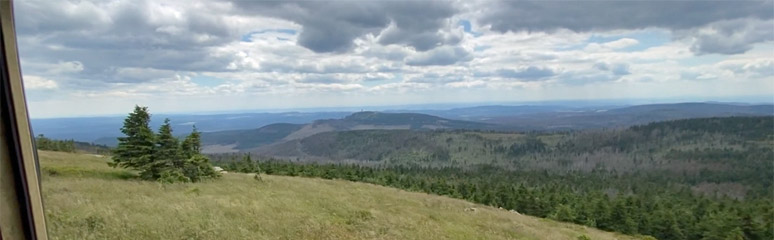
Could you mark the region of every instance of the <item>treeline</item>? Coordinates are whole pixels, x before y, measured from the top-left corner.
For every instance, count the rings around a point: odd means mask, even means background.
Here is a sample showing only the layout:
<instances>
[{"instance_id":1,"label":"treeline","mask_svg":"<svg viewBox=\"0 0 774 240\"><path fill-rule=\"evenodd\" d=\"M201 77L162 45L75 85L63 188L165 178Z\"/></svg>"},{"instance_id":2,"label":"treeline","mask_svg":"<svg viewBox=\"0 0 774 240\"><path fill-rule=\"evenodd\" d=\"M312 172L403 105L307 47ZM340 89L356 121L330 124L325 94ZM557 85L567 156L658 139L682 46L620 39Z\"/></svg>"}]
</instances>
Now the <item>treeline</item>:
<instances>
[{"instance_id":1,"label":"treeline","mask_svg":"<svg viewBox=\"0 0 774 240\"><path fill-rule=\"evenodd\" d=\"M173 136L170 120L166 118L163 125L159 128L158 133L154 133L149 127L150 117L147 107L135 106L135 110L126 118L120 131L126 136L118 138L118 145L113 152L111 166L132 169L138 171L142 179L153 180L166 183L181 182L195 182L210 178L215 178L221 176L214 169L206 156L202 155L200 151L201 147L200 133L194 128L191 134L186 137L182 142Z\"/></svg>"},{"instance_id":2,"label":"treeline","mask_svg":"<svg viewBox=\"0 0 774 240\"><path fill-rule=\"evenodd\" d=\"M546 170L558 173L570 171L590 171L600 168L621 173L640 171L672 171L676 174L697 174L707 171L726 175L759 177L768 184L772 182L774 170L770 145L774 143L774 116L742 117L691 119L655 123L623 129L591 130L547 133L504 133L480 131L454 130L421 131L399 130L365 130L321 133L306 138L279 143L257 151L262 154L285 157L302 161L350 162L359 161L366 165L390 164L417 167L461 167L478 164L489 164L511 169ZM744 156L739 158L724 153L728 148ZM679 152L691 152L686 155Z\"/></svg>"},{"instance_id":3,"label":"treeline","mask_svg":"<svg viewBox=\"0 0 774 240\"><path fill-rule=\"evenodd\" d=\"M69 152L76 152L76 145L74 140L62 140L50 139L46 137L42 134L39 134L35 139L36 148L40 150L54 151Z\"/></svg>"},{"instance_id":4,"label":"treeline","mask_svg":"<svg viewBox=\"0 0 774 240\"><path fill-rule=\"evenodd\" d=\"M774 135L771 134L774 132L774 117L768 116L762 116L760 117L721 117L709 118L687 119L658 122L630 127L634 131L643 133L646 135L651 135L662 136L671 130L679 129L685 131L689 131L703 133L717 133L735 135L750 140L765 140L767 139L774 140Z\"/></svg>"},{"instance_id":5,"label":"treeline","mask_svg":"<svg viewBox=\"0 0 774 240\"><path fill-rule=\"evenodd\" d=\"M686 179L677 179L669 173L646 173L618 174L605 171L595 171L590 173L576 172L558 175L545 171L509 171L489 166L474 166L465 170L453 167L439 168L414 168L397 166L374 168L353 165L319 164L299 164L268 158L257 158L246 155L217 155L215 163L230 171L245 172L256 172L279 175L340 179L377 184L413 191L417 191L463 199L474 202L516 211L533 216L550 218L628 234L650 235L659 239L774 239L774 200L765 196L741 201L729 198L700 195L693 193L689 186L677 183Z\"/></svg>"},{"instance_id":6,"label":"treeline","mask_svg":"<svg viewBox=\"0 0 774 240\"><path fill-rule=\"evenodd\" d=\"M35 138L36 148L40 150L54 151L69 152L84 152L96 154L110 154L112 150L108 147L103 145L77 141L71 140L61 140L48 138L43 135L44 134L40 134Z\"/></svg>"}]
</instances>

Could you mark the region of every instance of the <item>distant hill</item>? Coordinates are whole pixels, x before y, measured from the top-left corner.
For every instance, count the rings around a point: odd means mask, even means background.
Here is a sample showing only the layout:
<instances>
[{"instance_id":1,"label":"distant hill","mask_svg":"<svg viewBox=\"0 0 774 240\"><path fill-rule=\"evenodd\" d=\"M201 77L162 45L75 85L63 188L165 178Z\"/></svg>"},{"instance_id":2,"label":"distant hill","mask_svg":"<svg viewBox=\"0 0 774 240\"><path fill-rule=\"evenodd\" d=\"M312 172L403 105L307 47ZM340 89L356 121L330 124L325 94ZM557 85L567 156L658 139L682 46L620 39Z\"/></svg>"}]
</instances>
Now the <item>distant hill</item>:
<instances>
[{"instance_id":1,"label":"distant hill","mask_svg":"<svg viewBox=\"0 0 774 240\"><path fill-rule=\"evenodd\" d=\"M740 103L714 103L691 103L657 104L630 106L591 105L585 106L524 105L518 106L494 105L432 110L389 110L382 112L301 112L182 115L153 115L151 126L155 130L165 117L171 119L175 133L181 136L189 132L194 124L201 132L212 133L208 145L215 146L215 152L239 151L271 143L286 132L291 132L280 138L286 140L299 139L323 132L365 129L478 129L508 131L552 131L624 127L658 121L692 118L733 116L774 116L774 105L751 105ZM124 116L110 117L31 119L35 134L43 134L55 139L69 139L109 146L117 145L116 137L121 136L120 129ZM273 126L263 130L275 133L262 133L256 129L276 123L299 124L300 130L290 126L279 127Z\"/></svg>"},{"instance_id":2,"label":"distant hill","mask_svg":"<svg viewBox=\"0 0 774 240\"><path fill-rule=\"evenodd\" d=\"M379 126L394 126L394 128L409 129L476 129L493 127L489 124L467 121L453 120L425 114L415 113L395 113L373 112L358 112L348 116L339 121L334 120L327 123L349 130L381 128ZM369 126L374 126L373 128Z\"/></svg>"},{"instance_id":3,"label":"distant hill","mask_svg":"<svg viewBox=\"0 0 774 240\"><path fill-rule=\"evenodd\" d=\"M634 126L624 129L588 130L569 133L509 133L482 131L432 131L386 130L336 131L317 134L303 138L284 141L247 150L256 154L305 162L328 163L352 163L366 165L401 165L425 167L470 166L481 164L491 164L505 169L591 172L597 169L611 170L622 173L637 171L672 171L683 174L704 171L708 174L734 174L738 176L758 176L762 166L771 167L769 163L771 156L770 145L774 138L774 116L760 117L732 117L673 120Z\"/></svg>"},{"instance_id":4,"label":"distant hill","mask_svg":"<svg viewBox=\"0 0 774 240\"><path fill-rule=\"evenodd\" d=\"M246 129L256 129L270 124L279 123L306 124L321 119L340 118L348 115L352 112L283 112L279 113L244 113L222 114L152 114L151 127L156 131L165 118L170 118L175 134L188 134L194 124L201 132L207 132ZM55 139L72 139L85 142L92 142L103 145L114 146L118 143L115 138L121 135L120 129L126 116L96 117L58 118L36 119L30 119L35 135L42 134Z\"/></svg>"},{"instance_id":5,"label":"distant hill","mask_svg":"<svg viewBox=\"0 0 774 240\"><path fill-rule=\"evenodd\" d=\"M202 133L202 143L204 153L221 152L232 152L238 149L248 149L272 143L278 141L292 133L300 129L305 125L299 124L280 123L276 124L271 124L257 129L245 130L235 130L212 132L206 132Z\"/></svg>"},{"instance_id":6,"label":"distant hill","mask_svg":"<svg viewBox=\"0 0 774 240\"><path fill-rule=\"evenodd\" d=\"M205 151L209 153L219 153L245 151L260 152L275 154L297 151L294 140L300 140L320 133L356 130L419 130L452 129L509 131L552 131L609 128L619 128L654 122L681 119L712 117L743 116L774 116L774 105L756 105L705 103L681 103L677 104L659 104L632 106L628 107L575 108L532 106L484 106L438 111L440 113L450 114L454 112L477 119L483 122L457 120L419 113L383 112L357 112L340 119L317 120L309 124L288 126L283 128L271 127L270 133L261 133L268 129L239 130L210 133L204 136ZM259 148L273 143L273 148ZM276 149L283 149L279 153Z\"/></svg>"},{"instance_id":7,"label":"distant hill","mask_svg":"<svg viewBox=\"0 0 774 240\"><path fill-rule=\"evenodd\" d=\"M694 118L741 116L774 116L774 105L752 105L709 103L678 103L676 104L660 104L644 105L616 108L589 109L581 111L569 111L547 112L509 116L494 117L483 122L500 125L502 129L513 130L562 130L623 127L659 121Z\"/></svg>"},{"instance_id":8,"label":"distant hill","mask_svg":"<svg viewBox=\"0 0 774 240\"><path fill-rule=\"evenodd\" d=\"M527 115L531 114L564 111L580 111L588 108L582 107L573 107L549 105L521 105L517 106L499 105L487 105L483 106L467 107L459 108L455 108L444 110L400 110L386 111L389 112L408 112L421 113L452 119L475 121L481 121L490 119L494 117Z\"/></svg>"},{"instance_id":9,"label":"distant hill","mask_svg":"<svg viewBox=\"0 0 774 240\"><path fill-rule=\"evenodd\" d=\"M372 130L376 129L387 130L424 130L447 129L483 129L496 127L491 124L467 121L454 120L423 114L411 113L356 112L341 119L330 119L318 120L308 124L273 124L258 129L211 132L202 134L204 153L219 153L243 151L274 143L280 143L309 137L320 133L357 130Z\"/></svg>"}]
</instances>

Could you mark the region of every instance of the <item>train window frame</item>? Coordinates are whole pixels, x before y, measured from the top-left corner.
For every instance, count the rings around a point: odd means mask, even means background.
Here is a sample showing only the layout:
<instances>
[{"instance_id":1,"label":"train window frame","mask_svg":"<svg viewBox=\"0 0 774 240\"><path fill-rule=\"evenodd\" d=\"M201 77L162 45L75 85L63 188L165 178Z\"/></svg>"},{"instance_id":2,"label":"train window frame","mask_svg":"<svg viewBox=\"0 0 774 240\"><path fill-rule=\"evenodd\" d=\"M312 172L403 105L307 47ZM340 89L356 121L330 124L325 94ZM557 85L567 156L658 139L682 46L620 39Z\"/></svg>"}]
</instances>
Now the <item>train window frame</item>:
<instances>
[{"instance_id":1,"label":"train window frame","mask_svg":"<svg viewBox=\"0 0 774 240\"><path fill-rule=\"evenodd\" d=\"M40 185L40 179L39 166L29 119L18 53L14 21L12 0L2 0L0 4L0 75L0 130L0 202L0 239L48 239Z\"/></svg>"}]
</instances>

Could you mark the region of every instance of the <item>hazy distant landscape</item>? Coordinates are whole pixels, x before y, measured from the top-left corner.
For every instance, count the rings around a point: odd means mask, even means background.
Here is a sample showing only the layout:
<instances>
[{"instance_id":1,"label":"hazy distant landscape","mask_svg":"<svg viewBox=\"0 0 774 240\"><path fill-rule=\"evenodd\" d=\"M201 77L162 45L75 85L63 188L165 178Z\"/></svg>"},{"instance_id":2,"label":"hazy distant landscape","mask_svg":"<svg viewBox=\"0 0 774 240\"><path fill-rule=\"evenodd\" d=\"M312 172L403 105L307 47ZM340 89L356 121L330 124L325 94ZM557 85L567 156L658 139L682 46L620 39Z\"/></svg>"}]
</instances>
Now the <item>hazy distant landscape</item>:
<instances>
[{"instance_id":1,"label":"hazy distant landscape","mask_svg":"<svg viewBox=\"0 0 774 240\"><path fill-rule=\"evenodd\" d=\"M449 120L468 121L468 125L454 125L442 124L436 127L442 129L472 129L506 131L540 131L551 130L555 131L570 130L623 127L657 121L705 117L774 115L774 105L731 103L685 103L626 106L612 106L608 104L597 106L589 104L579 106L533 105L510 106L500 105L454 108L439 110L384 110L379 112L388 113L411 113L428 115ZM163 118L173 118L173 128L178 132L188 132L194 124L204 135L205 145L231 145L246 137L246 144L252 147L270 143L285 137L280 135L301 129L304 124L329 121L347 122L346 117L357 112L302 112L177 115L159 114L153 115L152 127L157 128ZM35 134L43 134L48 137L58 139L72 139L78 141L110 146L115 146L123 118L122 116L110 117L57 118L31 119ZM405 128L404 124L399 124L385 120L363 124L357 129L382 128ZM261 127L268 127L262 131L273 132L273 137L260 137ZM219 148L223 151L234 151L229 148ZM279 126L270 126L273 124L291 124ZM246 149L243 145L236 149Z\"/></svg>"},{"instance_id":2,"label":"hazy distant landscape","mask_svg":"<svg viewBox=\"0 0 774 240\"><path fill-rule=\"evenodd\" d=\"M350 180L455 198L523 214L638 236L654 237L658 239L707 239L743 236L747 239L763 239L774 235L771 203L774 150L774 105L711 103L677 103L618 107L492 106L456 108L443 110L330 112L251 113L219 115L156 115L150 123L161 117L175 117L174 132L186 134L194 124L201 132L200 150L216 166L226 170L225 179L183 191L207 194L223 180L232 186L243 186L241 173L260 179L258 174ZM48 137L38 137L38 148L46 150L112 155L115 141L112 118L73 118L69 119L41 119L33 121L36 132ZM98 166L107 159L86 159L82 156L44 153L43 168L49 179L60 179L57 184L65 186L72 175L82 179L93 178L120 185L121 179L138 179L133 171L116 172ZM367 223L376 218L387 222L392 216L377 214L374 205L367 205L370 210L357 210L347 224ZM266 191L280 193L275 188L290 179L272 176L259 185ZM601 239L609 236L589 231L556 235L557 239L594 235ZM63 130L91 123L97 126L74 136ZM359 236L367 228L345 229L340 236ZM66 194L52 189L49 198L67 198ZM113 224L104 213L95 219L102 224ZM96 194L104 194L93 187L79 190ZM66 142L50 136L70 136ZM384 236L402 236L407 232L396 232ZM224 227L213 227L212 231L225 231ZM77 234L58 228L65 235ZM236 192L230 192L233 198L241 198ZM328 219L315 224L331 224ZM499 230L491 238L501 238ZM222 130L237 126L245 129ZM307 186L321 183L303 182ZM523 230L517 236L534 230ZM78 140L95 138L92 142ZM65 216L52 215L56 220ZM151 189L134 189L145 192Z\"/></svg>"}]
</instances>

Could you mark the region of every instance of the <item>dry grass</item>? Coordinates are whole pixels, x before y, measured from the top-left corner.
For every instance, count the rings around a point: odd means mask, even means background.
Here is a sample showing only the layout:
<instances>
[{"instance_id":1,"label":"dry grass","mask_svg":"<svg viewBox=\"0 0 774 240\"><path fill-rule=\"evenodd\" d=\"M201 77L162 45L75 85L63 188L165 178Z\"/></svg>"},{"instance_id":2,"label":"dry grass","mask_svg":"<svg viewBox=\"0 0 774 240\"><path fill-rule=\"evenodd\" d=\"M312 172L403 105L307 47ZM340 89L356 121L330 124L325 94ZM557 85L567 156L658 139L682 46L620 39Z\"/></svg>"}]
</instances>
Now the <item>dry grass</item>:
<instances>
[{"instance_id":1,"label":"dry grass","mask_svg":"<svg viewBox=\"0 0 774 240\"><path fill-rule=\"evenodd\" d=\"M50 238L55 239L574 239L584 234L593 239L633 239L630 237L579 226L526 216L450 198L411 192L367 184L343 181L273 176L264 176L261 183L248 175L231 173L216 181L193 184L164 185L131 179L132 173L111 168L106 165L108 159L95 156L41 151L40 156L43 179L42 184ZM474 207L477 211L464 211Z\"/></svg>"}]
</instances>

